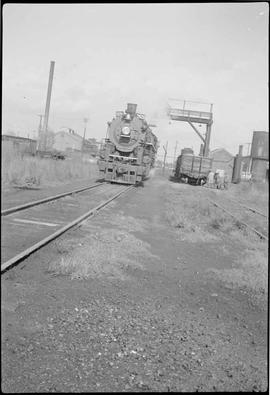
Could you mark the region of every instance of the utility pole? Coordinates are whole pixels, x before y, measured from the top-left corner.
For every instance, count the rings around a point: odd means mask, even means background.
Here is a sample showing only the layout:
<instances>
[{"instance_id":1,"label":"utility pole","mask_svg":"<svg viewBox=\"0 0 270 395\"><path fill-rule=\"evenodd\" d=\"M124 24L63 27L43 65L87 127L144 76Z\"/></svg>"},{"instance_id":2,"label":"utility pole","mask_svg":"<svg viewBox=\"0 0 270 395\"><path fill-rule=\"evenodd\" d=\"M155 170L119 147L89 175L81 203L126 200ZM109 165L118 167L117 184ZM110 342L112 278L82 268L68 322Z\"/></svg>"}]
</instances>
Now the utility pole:
<instances>
[{"instance_id":1,"label":"utility pole","mask_svg":"<svg viewBox=\"0 0 270 395\"><path fill-rule=\"evenodd\" d=\"M178 142L179 141L176 141L174 153L173 163L173 167L175 163L176 153Z\"/></svg>"},{"instance_id":2,"label":"utility pole","mask_svg":"<svg viewBox=\"0 0 270 395\"><path fill-rule=\"evenodd\" d=\"M249 160L247 168L247 172L249 173L251 172L251 168L252 160L250 153L251 143L244 143L247 144L248 148L247 146L247 156L249 156Z\"/></svg>"},{"instance_id":3,"label":"utility pole","mask_svg":"<svg viewBox=\"0 0 270 395\"><path fill-rule=\"evenodd\" d=\"M53 80L54 68L55 62L53 61L51 61L50 65L50 69L48 85L47 94L46 104L45 111L44 119L43 132L44 135L42 141L43 139L42 149L45 150L46 150L47 140L47 134L49 115L50 105L52 86Z\"/></svg>"},{"instance_id":4,"label":"utility pole","mask_svg":"<svg viewBox=\"0 0 270 395\"><path fill-rule=\"evenodd\" d=\"M40 118L40 120L38 130L38 148L39 150L42 144L41 139L42 141L42 121L43 115L41 114L36 115Z\"/></svg>"},{"instance_id":5,"label":"utility pole","mask_svg":"<svg viewBox=\"0 0 270 395\"><path fill-rule=\"evenodd\" d=\"M40 119L38 130L40 132L42 129L42 121L43 115L41 114L36 115L41 118Z\"/></svg>"},{"instance_id":6,"label":"utility pole","mask_svg":"<svg viewBox=\"0 0 270 395\"><path fill-rule=\"evenodd\" d=\"M247 156L251 155L250 154L250 151L251 143L245 143L248 145L247 152Z\"/></svg>"},{"instance_id":7,"label":"utility pole","mask_svg":"<svg viewBox=\"0 0 270 395\"><path fill-rule=\"evenodd\" d=\"M163 175L165 171L166 156L167 156L168 141L166 143L166 147L163 146L164 152L163 168Z\"/></svg>"},{"instance_id":8,"label":"utility pole","mask_svg":"<svg viewBox=\"0 0 270 395\"><path fill-rule=\"evenodd\" d=\"M83 147L85 142L86 129L88 120L88 118L84 118L83 120L85 124L84 129L83 141L82 142L82 147L81 151L83 151Z\"/></svg>"}]
</instances>

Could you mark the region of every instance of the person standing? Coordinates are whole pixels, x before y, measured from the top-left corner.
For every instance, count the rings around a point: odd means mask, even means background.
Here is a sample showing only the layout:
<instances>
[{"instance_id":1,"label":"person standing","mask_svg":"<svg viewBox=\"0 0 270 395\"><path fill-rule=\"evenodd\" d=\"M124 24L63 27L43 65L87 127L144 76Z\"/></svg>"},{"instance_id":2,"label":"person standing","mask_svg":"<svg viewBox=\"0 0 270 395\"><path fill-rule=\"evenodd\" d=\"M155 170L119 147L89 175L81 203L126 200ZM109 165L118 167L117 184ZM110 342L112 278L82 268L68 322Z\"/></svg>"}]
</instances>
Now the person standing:
<instances>
[{"instance_id":1,"label":"person standing","mask_svg":"<svg viewBox=\"0 0 270 395\"><path fill-rule=\"evenodd\" d=\"M220 189L224 189L225 187L224 183L225 185L225 176L224 172L220 174L219 173L220 181Z\"/></svg>"},{"instance_id":2,"label":"person standing","mask_svg":"<svg viewBox=\"0 0 270 395\"><path fill-rule=\"evenodd\" d=\"M211 169L209 173L208 172L207 183L210 188L214 188L214 173Z\"/></svg>"},{"instance_id":3,"label":"person standing","mask_svg":"<svg viewBox=\"0 0 270 395\"><path fill-rule=\"evenodd\" d=\"M218 172L217 171L214 175L215 187L216 189L220 189L221 187L221 183L220 176Z\"/></svg>"},{"instance_id":4,"label":"person standing","mask_svg":"<svg viewBox=\"0 0 270 395\"><path fill-rule=\"evenodd\" d=\"M224 188L227 189L228 189L229 185L229 178L227 173L225 173L224 176Z\"/></svg>"}]
</instances>

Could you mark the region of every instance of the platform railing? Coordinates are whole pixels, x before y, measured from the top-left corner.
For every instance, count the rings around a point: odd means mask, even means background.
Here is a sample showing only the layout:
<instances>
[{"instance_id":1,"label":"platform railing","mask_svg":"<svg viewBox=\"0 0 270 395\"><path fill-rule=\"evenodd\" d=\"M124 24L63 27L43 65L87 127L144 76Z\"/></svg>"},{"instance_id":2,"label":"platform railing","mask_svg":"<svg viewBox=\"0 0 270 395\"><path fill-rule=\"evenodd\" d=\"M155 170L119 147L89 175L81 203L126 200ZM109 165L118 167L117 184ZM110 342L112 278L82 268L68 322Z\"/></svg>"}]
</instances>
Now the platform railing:
<instances>
[{"instance_id":1,"label":"platform railing","mask_svg":"<svg viewBox=\"0 0 270 395\"><path fill-rule=\"evenodd\" d=\"M211 120L212 118L212 114L211 112L197 111L191 110L177 109L173 108L169 108L168 111L168 115L173 116L180 116L190 118L196 118L207 119Z\"/></svg>"}]
</instances>

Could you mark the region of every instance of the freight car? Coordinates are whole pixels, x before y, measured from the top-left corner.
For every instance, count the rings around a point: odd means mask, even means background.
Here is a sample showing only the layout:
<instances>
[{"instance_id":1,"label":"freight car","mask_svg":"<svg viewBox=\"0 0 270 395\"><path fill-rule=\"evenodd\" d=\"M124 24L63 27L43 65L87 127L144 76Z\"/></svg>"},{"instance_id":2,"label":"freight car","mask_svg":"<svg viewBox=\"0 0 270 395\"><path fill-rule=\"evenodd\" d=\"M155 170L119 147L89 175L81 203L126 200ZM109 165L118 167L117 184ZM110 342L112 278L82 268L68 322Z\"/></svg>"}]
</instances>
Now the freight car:
<instances>
[{"instance_id":1,"label":"freight car","mask_svg":"<svg viewBox=\"0 0 270 395\"><path fill-rule=\"evenodd\" d=\"M174 175L176 179L183 180L188 183L191 183L199 185L207 181L207 177L211 169L212 165L212 159L207 157L199 156L195 156L193 150L185 148L181 151L181 155L177 159Z\"/></svg>"},{"instance_id":2,"label":"freight car","mask_svg":"<svg viewBox=\"0 0 270 395\"><path fill-rule=\"evenodd\" d=\"M136 113L137 104L128 103L125 112L117 111L115 117L112 121L108 123L107 137L103 146L100 150L98 162L100 177L107 181L119 183L132 184L139 183L149 175L150 170L154 165L156 154L158 147L158 142L157 138L152 132L143 115Z\"/></svg>"}]
</instances>

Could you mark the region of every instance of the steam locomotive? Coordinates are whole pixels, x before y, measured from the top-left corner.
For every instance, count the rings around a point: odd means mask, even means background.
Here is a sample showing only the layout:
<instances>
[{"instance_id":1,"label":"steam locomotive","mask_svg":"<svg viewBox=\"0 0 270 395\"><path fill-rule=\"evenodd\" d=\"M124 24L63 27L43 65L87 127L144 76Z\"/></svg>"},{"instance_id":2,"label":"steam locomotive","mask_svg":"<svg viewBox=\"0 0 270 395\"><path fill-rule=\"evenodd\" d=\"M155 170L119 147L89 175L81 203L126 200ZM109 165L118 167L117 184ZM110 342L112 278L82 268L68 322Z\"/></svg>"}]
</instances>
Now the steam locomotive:
<instances>
[{"instance_id":1,"label":"steam locomotive","mask_svg":"<svg viewBox=\"0 0 270 395\"><path fill-rule=\"evenodd\" d=\"M108 122L108 128L104 146L100 149L99 160L98 162L100 177L107 181L128 184L136 184L141 182L149 175L150 169L154 166L156 153L158 148L158 142L157 138L152 132L143 115L136 113L137 108L137 104L128 103L125 112L117 110L115 118L110 122Z\"/></svg>"}]
</instances>

